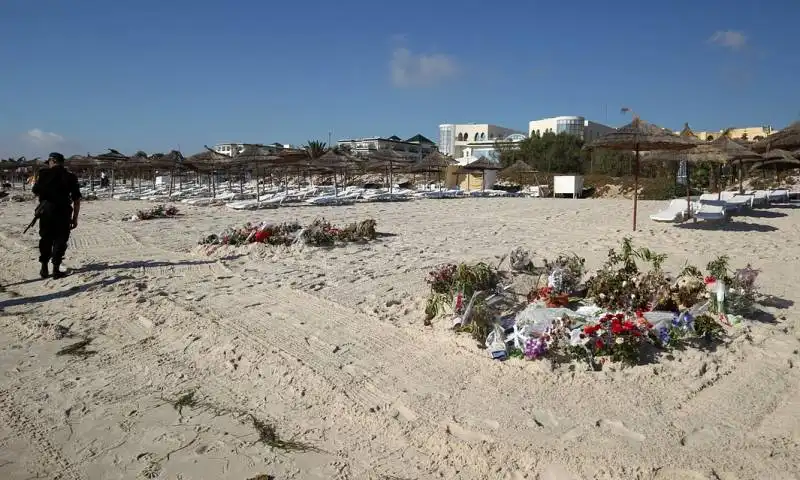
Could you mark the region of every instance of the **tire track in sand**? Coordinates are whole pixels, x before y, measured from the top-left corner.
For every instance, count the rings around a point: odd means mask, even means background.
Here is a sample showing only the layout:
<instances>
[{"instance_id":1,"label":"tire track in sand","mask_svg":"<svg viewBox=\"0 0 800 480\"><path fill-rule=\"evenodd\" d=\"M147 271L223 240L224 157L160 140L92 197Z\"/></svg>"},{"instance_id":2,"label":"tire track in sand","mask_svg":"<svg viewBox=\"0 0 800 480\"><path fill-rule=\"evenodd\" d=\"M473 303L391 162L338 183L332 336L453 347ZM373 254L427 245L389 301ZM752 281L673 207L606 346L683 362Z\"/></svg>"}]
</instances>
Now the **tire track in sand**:
<instances>
[{"instance_id":1,"label":"tire track in sand","mask_svg":"<svg viewBox=\"0 0 800 480\"><path fill-rule=\"evenodd\" d=\"M0 418L7 427L14 431L17 436L24 439L28 445L38 453L38 460L50 467L49 471L53 473L53 480L82 480L86 478L76 470L75 466L65 458L60 450L52 445L48 439L48 429L25 414L15 403L9 392L5 390L0 390Z\"/></svg>"}]
</instances>

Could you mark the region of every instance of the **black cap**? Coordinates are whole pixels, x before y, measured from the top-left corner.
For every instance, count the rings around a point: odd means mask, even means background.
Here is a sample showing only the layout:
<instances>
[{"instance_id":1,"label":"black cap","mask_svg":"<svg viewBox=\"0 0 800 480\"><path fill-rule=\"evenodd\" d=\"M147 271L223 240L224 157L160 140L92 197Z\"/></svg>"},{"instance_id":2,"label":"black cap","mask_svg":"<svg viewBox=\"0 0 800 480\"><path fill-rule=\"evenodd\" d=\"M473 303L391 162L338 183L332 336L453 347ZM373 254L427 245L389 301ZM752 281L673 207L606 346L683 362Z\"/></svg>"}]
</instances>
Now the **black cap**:
<instances>
[{"instance_id":1,"label":"black cap","mask_svg":"<svg viewBox=\"0 0 800 480\"><path fill-rule=\"evenodd\" d=\"M58 163L63 163L65 162L65 158L61 153L55 152L53 152L49 154L49 160L53 160L57 162Z\"/></svg>"}]
</instances>

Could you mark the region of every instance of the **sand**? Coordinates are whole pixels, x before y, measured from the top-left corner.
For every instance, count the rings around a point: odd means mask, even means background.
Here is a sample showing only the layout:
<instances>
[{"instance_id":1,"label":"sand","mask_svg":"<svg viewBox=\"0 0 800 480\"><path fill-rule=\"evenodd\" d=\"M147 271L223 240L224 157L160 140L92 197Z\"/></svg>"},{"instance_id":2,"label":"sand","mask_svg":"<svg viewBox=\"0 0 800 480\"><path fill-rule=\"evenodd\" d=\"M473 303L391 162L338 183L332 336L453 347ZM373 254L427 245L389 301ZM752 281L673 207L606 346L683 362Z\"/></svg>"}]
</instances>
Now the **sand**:
<instances>
[{"instance_id":1,"label":"sand","mask_svg":"<svg viewBox=\"0 0 800 480\"><path fill-rule=\"evenodd\" d=\"M729 254L735 267L750 263L761 269L760 290L774 296L760 320L732 332L727 344L712 352L683 351L654 365L593 372L516 359L494 363L470 338L453 334L442 325L422 326L427 270L444 261L493 261L517 246L529 247L539 258L572 251L584 257L593 270L630 230L629 200L464 199L247 212L181 206L182 218L122 223L121 217L152 204L114 201L86 202L64 264L75 272L64 280L39 280L35 233L21 234L34 205L9 203L0 206L0 307L0 478L116 479L151 478L186 479L320 479L629 479L787 479L800 477L800 324L796 303L800 298L800 209L774 208L735 222L736 229L702 230L655 224L646 218L664 202L640 202L640 230L632 235L637 243L670 254L665 267L675 272L687 261L702 266L719 252ZM321 215L336 223L374 217L380 231L394 234L368 245L294 251L257 245L202 255L195 245L201 236L250 220L309 220ZM279 438L310 446L304 451L275 449L260 443L251 416L272 423ZM58 350L88 337L90 355L57 355ZM198 403L177 410L171 402L192 390Z\"/></svg>"}]
</instances>

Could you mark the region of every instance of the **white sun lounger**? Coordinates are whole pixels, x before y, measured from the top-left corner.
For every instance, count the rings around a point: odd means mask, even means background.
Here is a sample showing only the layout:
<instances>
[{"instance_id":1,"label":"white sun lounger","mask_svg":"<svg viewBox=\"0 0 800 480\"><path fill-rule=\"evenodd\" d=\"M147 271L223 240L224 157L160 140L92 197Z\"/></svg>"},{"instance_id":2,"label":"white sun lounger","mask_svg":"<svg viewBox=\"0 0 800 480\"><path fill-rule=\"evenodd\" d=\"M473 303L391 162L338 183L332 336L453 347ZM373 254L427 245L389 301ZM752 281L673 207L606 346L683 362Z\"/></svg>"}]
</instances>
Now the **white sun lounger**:
<instances>
[{"instance_id":1,"label":"white sun lounger","mask_svg":"<svg viewBox=\"0 0 800 480\"><path fill-rule=\"evenodd\" d=\"M659 222L678 222L682 221L688 217L687 201L684 199L672 199L666 208L659 212L650 215L651 220Z\"/></svg>"},{"instance_id":2,"label":"white sun lounger","mask_svg":"<svg viewBox=\"0 0 800 480\"><path fill-rule=\"evenodd\" d=\"M698 209L693 214L693 218L709 221L725 221L727 218L725 201L707 201L705 202L701 202Z\"/></svg>"},{"instance_id":3,"label":"white sun lounger","mask_svg":"<svg viewBox=\"0 0 800 480\"><path fill-rule=\"evenodd\" d=\"M721 193L721 199L730 204L742 207L744 206L753 207L754 195L742 194L735 192L726 191Z\"/></svg>"},{"instance_id":4,"label":"white sun lounger","mask_svg":"<svg viewBox=\"0 0 800 480\"><path fill-rule=\"evenodd\" d=\"M785 189L778 189L774 190L770 190L768 194L769 202L789 202L790 200L789 191Z\"/></svg>"}]
</instances>

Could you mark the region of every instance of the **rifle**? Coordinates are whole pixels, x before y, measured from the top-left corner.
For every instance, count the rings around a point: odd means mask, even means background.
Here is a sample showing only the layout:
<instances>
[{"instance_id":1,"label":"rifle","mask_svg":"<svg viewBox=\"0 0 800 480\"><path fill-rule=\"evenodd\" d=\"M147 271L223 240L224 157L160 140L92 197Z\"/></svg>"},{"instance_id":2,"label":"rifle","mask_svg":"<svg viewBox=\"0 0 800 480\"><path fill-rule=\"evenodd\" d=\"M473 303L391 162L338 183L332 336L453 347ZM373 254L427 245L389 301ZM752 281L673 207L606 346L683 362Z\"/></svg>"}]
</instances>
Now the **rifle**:
<instances>
[{"instance_id":1,"label":"rifle","mask_svg":"<svg viewBox=\"0 0 800 480\"><path fill-rule=\"evenodd\" d=\"M27 233L28 230L33 227L43 212L46 201L42 201L36 206L34 213L34 217L32 220L24 230L23 234Z\"/></svg>"}]
</instances>

